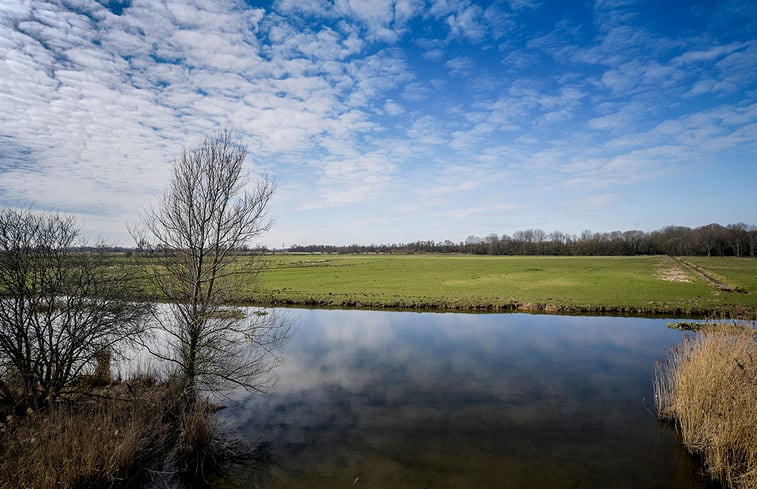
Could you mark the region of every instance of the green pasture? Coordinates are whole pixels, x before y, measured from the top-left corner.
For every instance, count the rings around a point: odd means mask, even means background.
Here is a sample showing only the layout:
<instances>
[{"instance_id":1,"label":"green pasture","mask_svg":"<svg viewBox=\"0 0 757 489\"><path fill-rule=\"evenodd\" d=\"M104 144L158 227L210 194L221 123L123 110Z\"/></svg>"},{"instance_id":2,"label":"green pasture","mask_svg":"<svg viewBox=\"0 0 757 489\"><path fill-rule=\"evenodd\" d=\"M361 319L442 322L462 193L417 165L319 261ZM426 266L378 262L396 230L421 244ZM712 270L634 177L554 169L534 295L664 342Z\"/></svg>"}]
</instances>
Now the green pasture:
<instances>
[{"instance_id":1,"label":"green pasture","mask_svg":"<svg viewBox=\"0 0 757 489\"><path fill-rule=\"evenodd\" d=\"M583 257L396 255L291 255L265 256L266 265L257 282L257 288L251 284L239 293L240 302L271 304L291 304L339 307L356 307L522 310L561 312L588 312L700 314L719 312L737 312L752 315L757 309L757 260L728 258L685 258L691 263L722 281L745 292L722 292L702 277L669 257Z\"/></svg>"},{"instance_id":2,"label":"green pasture","mask_svg":"<svg viewBox=\"0 0 757 489\"><path fill-rule=\"evenodd\" d=\"M684 260L703 269L709 274L734 289L738 288L742 288L747 291L753 293L757 292L757 264L753 258L724 257L688 257Z\"/></svg>"}]
</instances>

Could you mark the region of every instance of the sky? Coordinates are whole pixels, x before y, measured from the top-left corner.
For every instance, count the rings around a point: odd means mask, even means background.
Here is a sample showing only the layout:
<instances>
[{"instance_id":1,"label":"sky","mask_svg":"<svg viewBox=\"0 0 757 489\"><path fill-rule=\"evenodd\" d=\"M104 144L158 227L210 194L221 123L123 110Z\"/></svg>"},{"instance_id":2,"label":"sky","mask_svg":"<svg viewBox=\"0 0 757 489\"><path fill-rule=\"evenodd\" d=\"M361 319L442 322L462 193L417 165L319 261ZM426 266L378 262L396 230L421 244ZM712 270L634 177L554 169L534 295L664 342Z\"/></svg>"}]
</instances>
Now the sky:
<instances>
[{"instance_id":1,"label":"sky","mask_svg":"<svg viewBox=\"0 0 757 489\"><path fill-rule=\"evenodd\" d=\"M648 232L668 225L757 224L757 3L743 1L513 0L483 2L471 0L55 0L0 0L0 206L73 213L87 239L131 246L126 224L135 224L170 181L171 164L184 148L193 148L218 129L233 128L248 150L246 169L252 180L266 173L278 186L269 207L274 227L252 245L401 243L419 240L453 241L532 228L578 234L587 229L599 232L637 229Z\"/></svg>"}]
</instances>

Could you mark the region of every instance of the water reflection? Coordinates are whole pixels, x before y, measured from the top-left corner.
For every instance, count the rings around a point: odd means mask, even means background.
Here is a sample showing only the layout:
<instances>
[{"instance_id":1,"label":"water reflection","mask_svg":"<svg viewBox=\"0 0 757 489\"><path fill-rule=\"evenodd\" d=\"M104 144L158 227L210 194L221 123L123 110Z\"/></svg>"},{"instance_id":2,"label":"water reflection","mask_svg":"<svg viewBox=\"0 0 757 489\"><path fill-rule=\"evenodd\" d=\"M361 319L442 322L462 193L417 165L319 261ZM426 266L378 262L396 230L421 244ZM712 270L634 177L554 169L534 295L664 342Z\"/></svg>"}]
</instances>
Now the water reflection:
<instances>
[{"instance_id":1,"label":"water reflection","mask_svg":"<svg viewBox=\"0 0 757 489\"><path fill-rule=\"evenodd\" d=\"M279 367L276 387L265 396L241 396L222 413L230 428L261 444L271 462L242 467L213 484L218 487L296 488L301 487L635 487L703 487L691 458L680 450L674 433L652 415L652 367L683 334L666 328L663 320L562 316L431 314L357 311L298 311L300 327L286 347L285 362Z\"/></svg>"}]
</instances>

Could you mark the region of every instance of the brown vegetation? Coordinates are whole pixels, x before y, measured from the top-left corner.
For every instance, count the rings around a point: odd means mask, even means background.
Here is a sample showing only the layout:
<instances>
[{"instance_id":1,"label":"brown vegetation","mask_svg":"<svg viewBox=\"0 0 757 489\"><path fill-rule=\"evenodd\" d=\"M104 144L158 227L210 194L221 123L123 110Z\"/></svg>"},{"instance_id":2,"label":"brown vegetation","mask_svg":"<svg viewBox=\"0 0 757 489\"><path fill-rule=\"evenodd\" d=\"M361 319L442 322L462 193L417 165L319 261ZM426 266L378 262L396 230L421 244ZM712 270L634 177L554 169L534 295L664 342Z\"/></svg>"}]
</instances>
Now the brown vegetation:
<instances>
[{"instance_id":1,"label":"brown vegetation","mask_svg":"<svg viewBox=\"0 0 757 489\"><path fill-rule=\"evenodd\" d=\"M733 488L748 489L757 488L757 380L757 330L753 327L718 325L709 325L696 335L687 337L680 345L674 348L666 362L656 365L655 397L658 414L661 418L674 422L686 447L693 453L701 455L712 477Z\"/></svg>"},{"instance_id":2,"label":"brown vegetation","mask_svg":"<svg viewBox=\"0 0 757 489\"><path fill-rule=\"evenodd\" d=\"M29 411L22 416L0 415L0 486L27 489L64 489L108 487L138 487L154 473L164 480L190 475L196 478L214 466L217 442L217 433L212 423L212 407L206 402L199 402L190 409L183 409L180 401L180 385L176 382L157 382L153 377L142 376L133 380L96 387L85 384L79 397L64 399L45 410Z\"/></svg>"},{"instance_id":3,"label":"brown vegetation","mask_svg":"<svg viewBox=\"0 0 757 489\"><path fill-rule=\"evenodd\" d=\"M198 476L217 465L217 431L212 422L214 409L199 391L220 389L228 385L259 389L258 377L277 364L271 349L286 336L287 327L272 316L260 314L247 317L227 306L229 291L256 267L244 268L233 262L233 253L271 226L264 214L275 185L265 177L258 179L252 192L241 172L247 150L233 139L231 131L222 131L177 159L172 183L144 220L145 231L132 230L140 248L164 250L163 268L145 267L153 285L169 303L172 314L157 314L153 305L132 301L141 285L125 263L115 262L97 250L84 252L79 230L71 217L28 210L0 209L0 448L0 487L31 488L121 487L152 470L171 477ZM174 369L168 381L143 376L134 381L113 383L110 374L111 358L126 351L131 342L139 344ZM156 345L145 341L150 317L167 338ZM154 239L154 249L144 238Z\"/></svg>"}]
</instances>

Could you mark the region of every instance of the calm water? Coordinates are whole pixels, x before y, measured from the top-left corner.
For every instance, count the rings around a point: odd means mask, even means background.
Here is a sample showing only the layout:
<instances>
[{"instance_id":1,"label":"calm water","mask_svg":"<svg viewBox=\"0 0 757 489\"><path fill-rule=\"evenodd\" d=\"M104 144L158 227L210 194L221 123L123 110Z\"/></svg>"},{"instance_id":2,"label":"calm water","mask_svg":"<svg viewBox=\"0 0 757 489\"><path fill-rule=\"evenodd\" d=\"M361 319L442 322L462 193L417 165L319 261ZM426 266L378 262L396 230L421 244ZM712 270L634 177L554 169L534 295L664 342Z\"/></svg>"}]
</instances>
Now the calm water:
<instances>
[{"instance_id":1,"label":"calm water","mask_svg":"<svg viewBox=\"0 0 757 489\"><path fill-rule=\"evenodd\" d=\"M682 451L672 430L655 419L652 388L654 363L664 358L669 346L678 342L683 333L666 328L664 320L507 314L476 315L356 311L291 310L286 314L297 319L299 327L287 345L284 364L277 370L277 385L266 395L243 396L228 402L229 408L220 413L229 429L260 446L260 461L236 468L224 478L211 481L215 488L497 488L685 488L706 487L696 464Z\"/></svg>"}]
</instances>

